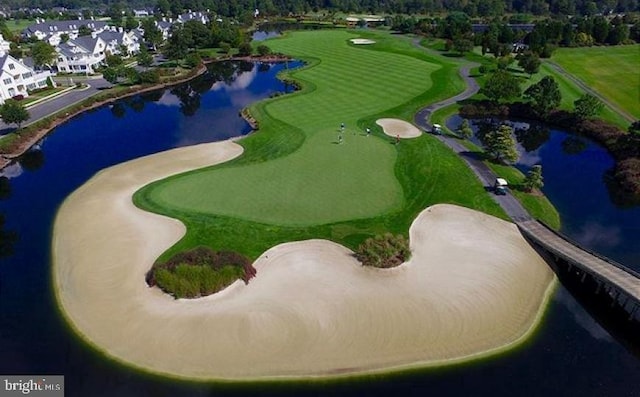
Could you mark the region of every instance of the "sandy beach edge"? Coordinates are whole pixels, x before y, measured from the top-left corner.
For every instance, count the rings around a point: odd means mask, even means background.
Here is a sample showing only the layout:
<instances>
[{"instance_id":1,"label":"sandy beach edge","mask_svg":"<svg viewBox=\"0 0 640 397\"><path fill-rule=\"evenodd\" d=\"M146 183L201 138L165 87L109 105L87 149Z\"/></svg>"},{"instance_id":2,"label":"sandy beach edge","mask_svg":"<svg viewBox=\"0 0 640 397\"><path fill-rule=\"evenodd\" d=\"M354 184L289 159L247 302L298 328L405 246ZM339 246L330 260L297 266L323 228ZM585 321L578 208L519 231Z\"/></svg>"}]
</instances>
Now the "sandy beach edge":
<instances>
[{"instance_id":1,"label":"sandy beach edge","mask_svg":"<svg viewBox=\"0 0 640 397\"><path fill-rule=\"evenodd\" d=\"M464 356L439 360L420 361L399 365L392 365L383 368L367 369L359 369L353 372L339 373L332 373L317 375L289 375L246 377L235 378L203 376L189 376L158 370L154 368L141 365L124 359L95 343L79 328L64 309L58 277L54 267L52 267L55 297L58 303L58 308L66 319L68 324L82 340L107 357L125 365L146 372L178 379L194 380L209 382L254 382L291 380L296 381L307 381L366 377L372 375L390 374L424 368L455 364L477 360L511 350L525 342L535 331L541 323L550 298L558 281L554 276L546 288L544 295L533 320L526 331L516 339L490 349L480 351ZM208 154L206 164L191 164L187 167L176 172L172 172L155 179L161 179L172 174L186 171L211 164ZM147 180L143 185L137 186L135 190L148 183ZM241 151L230 158L240 155ZM185 232L181 230L179 238ZM178 150L189 150L185 148Z\"/></svg>"}]
</instances>

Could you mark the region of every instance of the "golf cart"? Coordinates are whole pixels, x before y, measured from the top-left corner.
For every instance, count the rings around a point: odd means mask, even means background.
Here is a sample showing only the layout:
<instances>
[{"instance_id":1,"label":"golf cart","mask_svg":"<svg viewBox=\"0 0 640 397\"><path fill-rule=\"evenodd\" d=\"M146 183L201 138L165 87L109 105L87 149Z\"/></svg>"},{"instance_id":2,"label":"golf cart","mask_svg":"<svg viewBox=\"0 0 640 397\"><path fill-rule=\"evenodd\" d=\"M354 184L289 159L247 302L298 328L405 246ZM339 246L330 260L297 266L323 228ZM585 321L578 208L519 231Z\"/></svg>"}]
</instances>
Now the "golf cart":
<instances>
[{"instance_id":1,"label":"golf cart","mask_svg":"<svg viewBox=\"0 0 640 397\"><path fill-rule=\"evenodd\" d=\"M432 130L432 134L433 133L437 135L441 135L442 133L442 126L438 124L433 124Z\"/></svg>"},{"instance_id":2,"label":"golf cart","mask_svg":"<svg viewBox=\"0 0 640 397\"><path fill-rule=\"evenodd\" d=\"M502 178L496 178L496 180L494 184L494 193L497 195L506 195L507 191L508 184L506 180Z\"/></svg>"}]
</instances>

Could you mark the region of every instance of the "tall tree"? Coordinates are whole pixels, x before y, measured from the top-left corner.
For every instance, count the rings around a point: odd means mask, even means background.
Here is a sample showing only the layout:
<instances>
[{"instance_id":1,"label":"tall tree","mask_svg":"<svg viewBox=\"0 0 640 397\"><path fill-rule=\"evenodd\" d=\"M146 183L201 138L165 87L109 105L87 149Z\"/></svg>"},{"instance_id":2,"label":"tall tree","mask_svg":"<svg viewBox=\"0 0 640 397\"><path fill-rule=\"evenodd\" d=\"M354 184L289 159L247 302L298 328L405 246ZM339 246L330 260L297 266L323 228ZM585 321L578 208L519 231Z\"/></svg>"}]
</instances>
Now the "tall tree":
<instances>
[{"instance_id":1,"label":"tall tree","mask_svg":"<svg viewBox=\"0 0 640 397\"><path fill-rule=\"evenodd\" d=\"M82 37L83 36L89 36L92 34L92 30L87 26L83 24L84 25L80 25L78 29L78 36Z\"/></svg>"},{"instance_id":2,"label":"tall tree","mask_svg":"<svg viewBox=\"0 0 640 397\"><path fill-rule=\"evenodd\" d=\"M468 119L463 119L463 121L459 127L457 129L457 133L462 137L466 139L472 138L473 134L473 130L470 125Z\"/></svg>"},{"instance_id":3,"label":"tall tree","mask_svg":"<svg viewBox=\"0 0 640 397\"><path fill-rule=\"evenodd\" d=\"M0 117L5 123L10 124L16 124L18 129L21 129L21 124L29 119L30 115L25 106L21 103L17 101L12 99L8 99L0 108Z\"/></svg>"},{"instance_id":4,"label":"tall tree","mask_svg":"<svg viewBox=\"0 0 640 397\"><path fill-rule=\"evenodd\" d=\"M163 38L162 33L157 27L154 18L147 18L142 21L141 25L144 32L143 37L146 42L151 45L154 50L156 50L158 45L162 43Z\"/></svg>"},{"instance_id":5,"label":"tall tree","mask_svg":"<svg viewBox=\"0 0 640 397\"><path fill-rule=\"evenodd\" d=\"M55 48L48 43L43 41L38 41L31 47L31 55L34 62L35 66L41 68L44 66L51 65L56 58L56 53Z\"/></svg>"},{"instance_id":6,"label":"tall tree","mask_svg":"<svg viewBox=\"0 0 640 397\"><path fill-rule=\"evenodd\" d=\"M601 111L603 107L603 103L599 99L592 95L588 94L585 94L575 101L574 102L574 114L579 120L583 120L591 118L597 115Z\"/></svg>"},{"instance_id":7,"label":"tall tree","mask_svg":"<svg viewBox=\"0 0 640 397\"><path fill-rule=\"evenodd\" d=\"M559 106L562 99L558 84L552 76L546 76L537 83L531 86L525 90L524 94L531 102L532 107L538 115L544 117L548 116L549 112Z\"/></svg>"},{"instance_id":8,"label":"tall tree","mask_svg":"<svg viewBox=\"0 0 640 397\"><path fill-rule=\"evenodd\" d=\"M139 65L146 67L151 66L153 62L153 58L147 49L144 45L140 47L140 50L136 57L136 59Z\"/></svg>"},{"instance_id":9,"label":"tall tree","mask_svg":"<svg viewBox=\"0 0 640 397\"><path fill-rule=\"evenodd\" d=\"M517 161L519 157L516 146L516 141L513 135L513 131L511 127L503 124L497 128L487 133L484 137L483 143L485 147L486 152L492 155L497 162L498 160L509 163L513 163Z\"/></svg>"},{"instance_id":10,"label":"tall tree","mask_svg":"<svg viewBox=\"0 0 640 397\"><path fill-rule=\"evenodd\" d=\"M544 185L542 173L542 165L534 165L527 174L523 183L524 187L526 191L530 192L535 189L541 189Z\"/></svg>"},{"instance_id":11,"label":"tall tree","mask_svg":"<svg viewBox=\"0 0 640 397\"><path fill-rule=\"evenodd\" d=\"M525 72L529 74L529 78L531 78L533 74L538 73L541 62L537 54L530 51L526 51L518 56L518 63L520 67L522 67Z\"/></svg>"},{"instance_id":12,"label":"tall tree","mask_svg":"<svg viewBox=\"0 0 640 397\"><path fill-rule=\"evenodd\" d=\"M453 46L455 50L456 51L460 54L462 55L467 52L473 50L473 41L467 38L463 37L457 37L453 42Z\"/></svg>"},{"instance_id":13,"label":"tall tree","mask_svg":"<svg viewBox=\"0 0 640 397\"><path fill-rule=\"evenodd\" d=\"M492 74L485 84L481 91L488 98L493 102L497 104L502 100L509 100L520 96L521 92L520 83L518 79L510 73L504 70L498 70Z\"/></svg>"}]
</instances>

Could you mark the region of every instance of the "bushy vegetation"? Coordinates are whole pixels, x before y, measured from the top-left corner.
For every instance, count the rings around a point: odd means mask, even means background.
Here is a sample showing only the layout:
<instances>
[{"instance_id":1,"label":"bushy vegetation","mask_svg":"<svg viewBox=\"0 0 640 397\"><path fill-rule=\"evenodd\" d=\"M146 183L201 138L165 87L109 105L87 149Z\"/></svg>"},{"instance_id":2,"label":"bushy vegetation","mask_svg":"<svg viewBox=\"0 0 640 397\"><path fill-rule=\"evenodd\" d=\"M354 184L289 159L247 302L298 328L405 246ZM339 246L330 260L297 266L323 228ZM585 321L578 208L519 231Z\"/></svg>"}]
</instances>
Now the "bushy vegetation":
<instances>
[{"instance_id":1,"label":"bushy vegetation","mask_svg":"<svg viewBox=\"0 0 640 397\"><path fill-rule=\"evenodd\" d=\"M359 246L355 253L356 258L361 262L363 266L370 266L380 268L392 268L400 265L409 259L410 253L409 242L403 235L394 235L390 233L386 233L366 240Z\"/></svg>"},{"instance_id":2,"label":"bushy vegetation","mask_svg":"<svg viewBox=\"0 0 640 397\"><path fill-rule=\"evenodd\" d=\"M194 249L179 253L164 263L156 263L146 276L148 286L157 286L165 292L170 294L177 298L194 298L209 295L223 289L237 280L242 279L246 284L256 273L249 259L239 253L228 251L214 251L206 247L198 247Z\"/></svg>"}]
</instances>

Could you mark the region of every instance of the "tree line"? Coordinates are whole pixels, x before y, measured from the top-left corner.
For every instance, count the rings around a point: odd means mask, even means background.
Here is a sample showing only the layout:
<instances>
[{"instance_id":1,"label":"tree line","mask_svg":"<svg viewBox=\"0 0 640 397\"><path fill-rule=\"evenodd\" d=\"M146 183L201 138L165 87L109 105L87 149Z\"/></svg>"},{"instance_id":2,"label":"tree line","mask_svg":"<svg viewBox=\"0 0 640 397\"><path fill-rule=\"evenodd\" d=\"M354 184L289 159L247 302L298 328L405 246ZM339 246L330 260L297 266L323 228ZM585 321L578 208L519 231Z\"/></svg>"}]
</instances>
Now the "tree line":
<instances>
[{"instance_id":1,"label":"tree line","mask_svg":"<svg viewBox=\"0 0 640 397\"><path fill-rule=\"evenodd\" d=\"M70 9L105 9L116 6L126 9L137 8L152 8L166 15L170 13L178 15L186 10L209 10L217 15L239 18L252 13L257 7L263 15L276 15L301 14L313 11L317 12L321 10L360 13L425 14L459 11L473 17L499 16L508 13L515 13L539 15L571 15L592 16L600 14L635 12L640 11L639 0L606 0L602 1L582 0L414 0L410 1L396 0L225 0L125 0L118 1L107 0L4 0L2 4L14 10L23 7L50 10L55 7L64 7Z\"/></svg>"}]
</instances>

